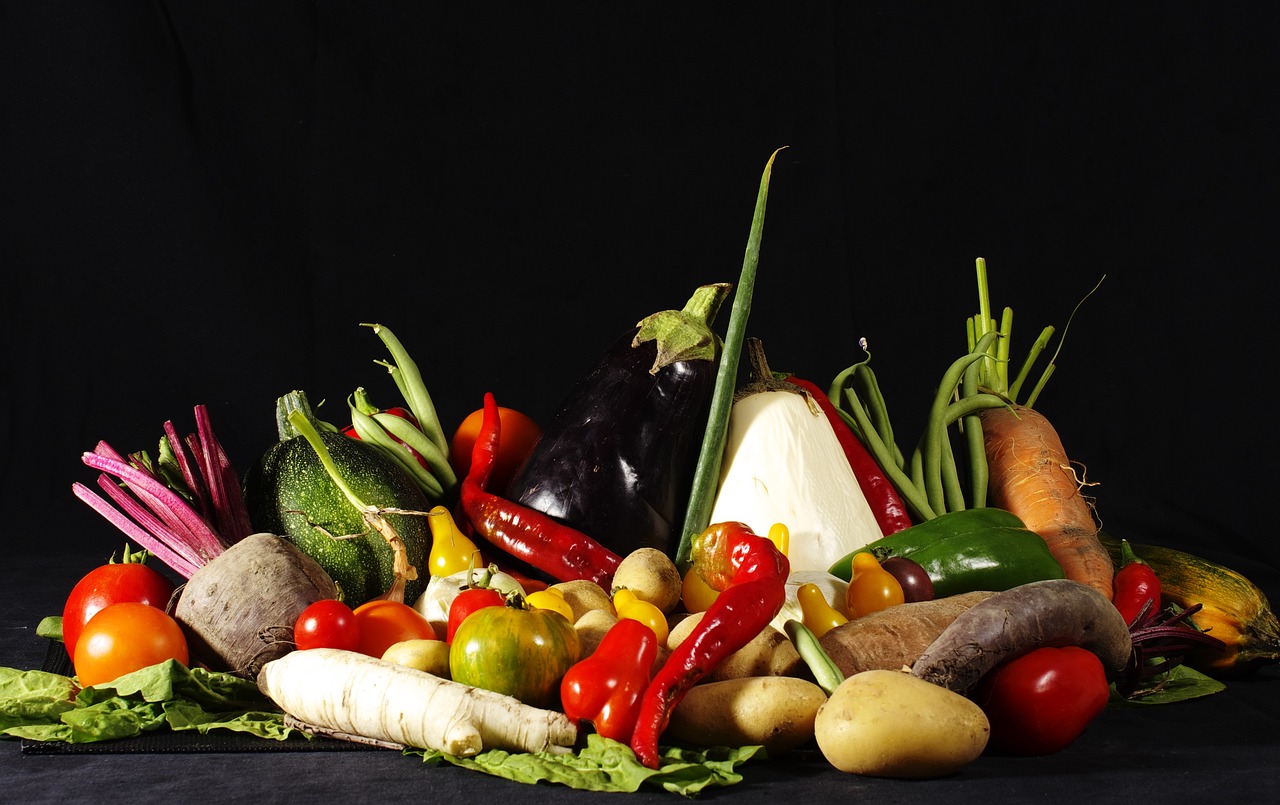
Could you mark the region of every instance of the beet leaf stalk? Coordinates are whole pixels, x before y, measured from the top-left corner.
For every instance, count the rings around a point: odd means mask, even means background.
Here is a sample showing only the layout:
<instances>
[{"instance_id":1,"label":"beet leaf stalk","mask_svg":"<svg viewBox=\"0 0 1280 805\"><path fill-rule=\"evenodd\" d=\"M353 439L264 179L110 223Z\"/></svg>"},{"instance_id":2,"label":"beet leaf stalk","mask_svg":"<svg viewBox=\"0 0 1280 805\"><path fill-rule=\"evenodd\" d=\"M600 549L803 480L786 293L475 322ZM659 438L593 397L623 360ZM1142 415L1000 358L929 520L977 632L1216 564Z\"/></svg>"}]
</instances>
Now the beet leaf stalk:
<instances>
[{"instance_id":1,"label":"beet leaf stalk","mask_svg":"<svg viewBox=\"0 0 1280 805\"><path fill-rule=\"evenodd\" d=\"M237 475L215 435L205 406L195 407L197 430L183 441L170 421L165 422L156 463L144 451L124 457L104 441L82 456L84 464L101 472L97 481L105 497L79 482L72 484L73 493L146 550L184 578L189 578L200 568L253 531Z\"/></svg>"}]
</instances>

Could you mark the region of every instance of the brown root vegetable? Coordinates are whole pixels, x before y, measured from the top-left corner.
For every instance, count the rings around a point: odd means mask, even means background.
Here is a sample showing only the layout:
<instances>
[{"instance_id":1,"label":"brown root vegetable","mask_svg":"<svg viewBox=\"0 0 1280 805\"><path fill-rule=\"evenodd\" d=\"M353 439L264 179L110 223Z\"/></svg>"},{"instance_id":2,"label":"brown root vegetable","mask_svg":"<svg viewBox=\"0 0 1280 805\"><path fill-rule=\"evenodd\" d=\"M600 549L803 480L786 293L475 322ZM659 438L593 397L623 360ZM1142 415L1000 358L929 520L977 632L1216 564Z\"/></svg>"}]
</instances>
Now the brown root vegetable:
<instances>
[{"instance_id":1,"label":"brown root vegetable","mask_svg":"<svg viewBox=\"0 0 1280 805\"><path fill-rule=\"evenodd\" d=\"M1109 676L1114 677L1127 666L1132 652L1132 640L1125 620L1111 601L1086 584L1068 579L1056 579L1028 583L993 595L960 614L911 666L913 675L957 692L966 693L988 672L998 665L1042 646L1081 646L1098 655Z\"/></svg>"},{"instance_id":2,"label":"brown root vegetable","mask_svg":"<svg viewBox=\"0 0 1280 805\"><path fill-rule=\"evenodd\" d=\"M293 627L302 610L317 600L338 598L337 586L320 565L289 542L273 534L260 533L246 537L197 570L183 586L173 613L185 632L193 661L253 680L263 665L294 650Z\"/></svg>"},{"instance_id":3,"label":"brown root vegetable","mask_svg":"<svg viewBox=\"0 0 1280 805\"><path fill-rule=\"evenodd\" d=\"M868 670L886 670L897 671L910 666L957 617L971 607L996 593L988 591L976 591L933 600L902 604L865 615L835 627L821 636L819 642L830 658L846 677Z\"/></svg>"}]
</instances>

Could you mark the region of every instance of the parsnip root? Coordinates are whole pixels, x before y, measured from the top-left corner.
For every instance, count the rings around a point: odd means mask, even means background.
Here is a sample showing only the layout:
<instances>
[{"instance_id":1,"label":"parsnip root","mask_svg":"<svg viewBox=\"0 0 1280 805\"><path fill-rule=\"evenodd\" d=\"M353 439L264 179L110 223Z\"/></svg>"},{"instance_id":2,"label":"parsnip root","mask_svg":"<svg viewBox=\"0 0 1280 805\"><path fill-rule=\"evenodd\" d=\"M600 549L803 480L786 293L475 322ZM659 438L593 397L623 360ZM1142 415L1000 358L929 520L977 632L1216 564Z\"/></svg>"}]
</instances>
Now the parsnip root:
<instances>
[{"instance_id":1,"label":"parsnip root","mask_svg":"<svg viewBox=\"0 0 1280 805\"><path fill-rule=\"evenodd\" d=\"M285 712L300 721L326 729L415 748L434 750L457 756L472 756L490 748L518 752L571 752L577 737L577 726L562 713L528 706L515 698L465 685L359 653L328 649L295 651L265 665L257 678L259 689Z\"/></svg>"}]
</instances>

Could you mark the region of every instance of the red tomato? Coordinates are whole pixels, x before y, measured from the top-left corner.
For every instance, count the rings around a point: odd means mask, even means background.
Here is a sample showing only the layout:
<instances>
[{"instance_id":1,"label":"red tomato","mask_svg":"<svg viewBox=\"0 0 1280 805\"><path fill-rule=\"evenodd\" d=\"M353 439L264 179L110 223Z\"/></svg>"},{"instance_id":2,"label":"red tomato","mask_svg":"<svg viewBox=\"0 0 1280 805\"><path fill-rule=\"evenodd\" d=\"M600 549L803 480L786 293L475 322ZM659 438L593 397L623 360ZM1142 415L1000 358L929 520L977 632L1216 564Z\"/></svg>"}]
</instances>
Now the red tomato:
<instances>
[{"instance_id":1,"label":"red tomato","mask_svg":"<svg viewBox=\"0 0 1280 805\"><path fill-rule=\"evenodd\" d=\"M155 569L140 563L127 561L120 563L111 563L94 568L74 585L64 605L62 626L63 638L69 657L74 660L76 645L86 623L97 613L109 605L124 602L138 602L164 610L175 588L175 584Z\"/></svg>"},{"instance_id":2,"label":"red tomato","mask_svg":"<svg viewBox=\"0 0 1280 805\"><path fill-rule=\"evenodd\" d=\"M92 617L80 633L74 656L74 667L81 686L86 687L110 682L125 674L171 659L188 664L188 649L185 637L177 621L159 608L139 602L122 602L107 606Z\"/></svg>"},{"instance_id":3,"label":"red tomato","mask_svg":"<svg viewBox=\"0 0 1280 805\"><path fill-rule=\"evenodd\" d=\"M380 658L391 645L408 639L436 639L435 631L428 619L412 607L401 602L376 599L357 606L353 613L359 633L357 652Z\"/></svg>"},{"instance_id":4,"label":"red tomato","mask_svg":"<svg viewBox=\"0 0 1280 805\"><path fill-rule=\"evenodd\" d=\"M505 606L505 599L499 591L493 589L476 587L463 590L455 597L451 603L448 617L446 642L452 643L455 633L460 625L469 615L482 608L493 606Z\"/></svg>"},{"instance_id":5,"label":"red tomato","mask_svg":"<svg viewBox=\"0 0 1280 805\"><path fill-rule=\"evenodd\" d=\"M322 599L306 607L300 614L294 628L294 638L298 650L314 648L329 648L358 651L360 643L360 632L356 617L352 609L343 602L333 599Z\"/></svg>"},{"instance_id":6,"label":"red tomato","mask_svg":"<svg viewBox=\"0 0 1280 805\"><path fill-rule=\"evenodd\" d=\"M486 488L499 493L505 490L541 435L541 427L530 417L516 410L499 406L499 424L498 454ZM459 478L465 476L470 468L472 450L483 420L483 407L468 414L457 428L451 442L449 461Z\"/></svg>"},{"instance_id":7,"label":"red tomato","mask_svg":"<svg viewBox=\"0 0 1280 805\"><path fill-rule=\"evenodd\" d=\"M1092 652L1077 646L1039 648L1003 664L987 674L979 684L973 697L986 713L991 726L989 746L1005 753L1028 756L1053 754L1071 744L1106 707L1110 692L1105 670L1100 660Z\"/></svg>"}]
</instances>

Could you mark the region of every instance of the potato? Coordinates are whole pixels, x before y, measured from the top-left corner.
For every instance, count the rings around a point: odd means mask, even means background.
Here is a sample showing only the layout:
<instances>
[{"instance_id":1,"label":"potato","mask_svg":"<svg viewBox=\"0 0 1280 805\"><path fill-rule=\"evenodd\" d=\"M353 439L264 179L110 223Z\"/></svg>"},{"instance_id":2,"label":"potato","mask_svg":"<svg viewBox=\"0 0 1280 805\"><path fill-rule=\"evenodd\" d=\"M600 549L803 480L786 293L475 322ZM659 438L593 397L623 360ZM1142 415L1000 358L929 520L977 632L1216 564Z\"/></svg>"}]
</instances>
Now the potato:
<instances>
[{"instance_id":1,"label":"potato","mask_svg":"<svg viewBox=\"0 0 1280 805\"><path fill-rule=\"evenodd\" d=\"M585 579L578 579L553 584L551 587L561 592L573 611L575 623L591 610L607 610L610 614L614 614L614 607L609 592L593 581Z\"/></svg>"},{"instance_id":2,"label":"potato","mask_svg":"<svg viewBox=\"0 0 1280 805\"><path fill-rule=\"evenodd\" d=\"M585 658L594 652L605 635L618 619L612 609L592 609L587 611L575 621L574 628L578 635L581 651L581 656Z\"/></svg>"},{"instance_id":3,"label":"potato","mask_svg":"<svg viewBox=\"0 0 1280 805\"><path fill-rule=\"evenodd\" d=\"M761 676L739 678L699 684L691 688L673 711L665 735L679 742L700 746L733 746L762 745L771 757L810 743L814 739L816 714L827 699L825 692L813 682L795 677Z\"/></svg>"},{"instance_id":4,"label":"potato","mask_svg":"<svg viewBox=\"0 0 1280 805\"><path fill-rule=\"evenodd\" d=\"M741 648L727 657L703 679L704 683L744 677L767 676L799 676L807 667L790 639L784 633L767 624L760 633ZM704 613L694 613L682 619L671 628L667 642L668 649L674 649L689 636L702 618Z\"/></svg>"},{"instance_id":5,"label":"potato","mask_svg":"<svg viewBox=\"0 0 1280 805\"><path fill-rule=\"evenodd\" d=\"M446 679L450 678L449 656L450 646L444 641L433 639L410 639L395 643L388 647L380 659L424 671Z\"/></svg>"},{"instance_id":6,"label":"potato","mask_svg":"<svg viewBox=\"0 0 1280 805\"><path fill-rule=\"evenodd\" d=\"M611 593L615 593L621 589L629 589L639 598L655 605L665 614L672 614L680 600L683 588L683 579L672 559L664 552L655 548L639 548L624 556L614 574Z\"/></svg>"},{"instance_id":7,"label":"potato","mask_svg":"<svg viewBox=\"0 0 1280 805\"><path fill-rule=\"evenodd\" d=\"M869 670L846 678L819 709L813 726L818 747L829 762L839 770L860 775L905 779L920 779L940 777L955 773L983 754L990 732L989 720L978 705L961 695L903 671Z\"/></svg>"}]
</instances>

